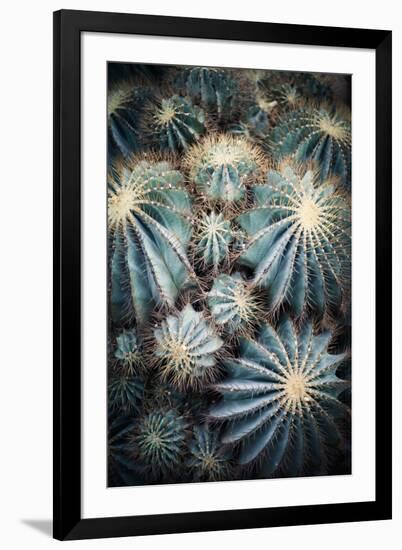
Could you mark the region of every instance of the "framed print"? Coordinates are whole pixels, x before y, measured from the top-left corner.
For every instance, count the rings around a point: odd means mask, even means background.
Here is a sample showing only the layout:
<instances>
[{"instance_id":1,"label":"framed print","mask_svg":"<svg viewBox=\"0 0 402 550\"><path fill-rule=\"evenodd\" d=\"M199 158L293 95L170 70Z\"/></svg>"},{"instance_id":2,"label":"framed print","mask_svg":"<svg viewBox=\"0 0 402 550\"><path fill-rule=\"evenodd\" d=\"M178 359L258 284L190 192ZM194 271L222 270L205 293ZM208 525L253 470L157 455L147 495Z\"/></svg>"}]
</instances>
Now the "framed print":
<instances>
[{"instance_id":1,"label":"framed print","mask_svg":"<svg viewBox=\"0 0 402 550\"><path fill-rule=\"evenodd\" d=\"M210 20L61 10L54 15L54 534L60 540L384 519L391 518L391 31Z\"/></svg>"}]
</instances>

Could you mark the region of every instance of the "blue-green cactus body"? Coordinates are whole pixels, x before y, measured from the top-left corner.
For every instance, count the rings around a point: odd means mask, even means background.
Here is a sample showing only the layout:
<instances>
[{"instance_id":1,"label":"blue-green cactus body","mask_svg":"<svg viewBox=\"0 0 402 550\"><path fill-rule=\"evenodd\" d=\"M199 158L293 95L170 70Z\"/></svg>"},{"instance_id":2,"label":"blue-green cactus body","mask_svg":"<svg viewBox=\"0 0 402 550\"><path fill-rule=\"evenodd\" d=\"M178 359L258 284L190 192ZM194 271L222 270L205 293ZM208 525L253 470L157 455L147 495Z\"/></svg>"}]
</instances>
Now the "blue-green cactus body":
<instances>
[{"instance_id":1,"label":"blue-green cactus body","mask_svg":"<svg viewBox=\"0 0 402 550\"><path fill-rule=\"evenodd\" d=\"M190 172L190 177L202 194L214 201L237 202L244 198L246 191L246 184L253 176L256 180L260 174L261 164L261 156L259 150L244 139L225 134L206 138L201 144L195 146L189 151L186 162Z\"/></svg>"},{"instance_id":2,"label":"blue-green cactus body","mask_svg":"<svg viewBox=\"0 0 402 550\"><path fill-rule=\"evenodd\" d=\"M232 110L234 95L236 88L235 81L226 73L220 69L201 67L193 67L184 71L179 77L178 82L184 89L186 94L206 108L215 110L220 118L227 118Z\"/></svg>"},{"instance_id":3,"label":"blue-green cactus body","mask_svg":"<svg viewBox=\"0 0 402 550\"><path fill-rule=\"evenodd\" d=\"M196 235L196 253L206 267L212 267L216 270L223 261L228 258L230 244L233 238L230 221L226 220L223 214L213 211L208 214L203 215L197 226Z\"/></svg>"},{"instance_id":4,"label":"blue-green cactus body","mask_svg":"<svg viewBox=\"0 0 402 550\"><path fill-rule=\"evenodd\" d=\"M190 202L188 195L183 186L183 176L166 162L151 163L143 161L130 168L120 167L114 173L109 186L108 207L109 229L111 244L111 313L115 322L122 322L134 312L138 323L142 323L148 319L153 308L164 304L173 305L179 290L189 283L189 276L192 272L186 253L187 244L191 233Z\"/></svg>"},{"instance_id":5,"label":"blue-green cactus body","mask_svg":"<svg viewBox=\"0 0 402 550\"><path fill-rule=\"evenodd\" d=\"M219 437L219 431L202 426L195 426L193 432L193 437L189 445L190 457L186 464L193 475L195 481L217 481L229 479L233 475L231 463L231 453L228 447L224 448L221 443Z\"/></svg>"},{"instance_id":6,"label":"blue-green cactus body","mask_svg":"<svg viewBox=\"0 0 402 550\"><path fill-rule=\"evenodd\" d=\"M171 97L162 99L157 103L148 108L148 117L149 125L148 132L151 142L164 151L170 151L174 153L187 149L192 144L199 139L205 130L205 116L203 110L197 106L192 104L190 100L180 96L175 95Z\"/></svg>"},{"instance_id":7,"label":"blue-green cactus body","mask_svg":"<svg viewBox=\"0 0 402 550\"><path fill-rule=\"evenodd\" d=\"M351 169L351 131L350 122L336 112L323 108L312 108L308 107L291 112L284 116L273 130L269 137L268 142L271 153L278 159L291 155L298 161L317 161L321 180L323 181L333 175L341 178L344 185L350 189Z\"/></svg>"},{"instance_id":8,"label":"blue-green cactus body","mask_svg":"<svg viewBox=\"0 0 402 550\"><path fill-rule=\"evenodd\" d=\"M331 183L319 184L312 171L296 172L289 166L284 166L281 172L270 170L267 177L267 184L254 187L256 205L238 217L237 221L248 234L249 239L239 258L240 263L253 269L252 284L268 288L268 304L271 310L275 310L286 302L290 304L294 313L299 316L308 308L312 308L322 316L329 308L337 308L341 305L344 295L348 292L350 276L350 207L343 193L339 193Z\"/></svg>"},{"instance_id":9,"label":"blue-green cactus body","mask_svg":"<svg viewBox=\"0 0 402 550\"><path fill-rule=\"evenodd\" d=\"M215 333L213 329L207 322L201 312L196 311L188 303L178 315L170 315L161 323L160 327L154 330L154 334L157 344L154 355L158 358L158 366L163 380L168 380L175 387L179 389L197 389L204 386L212 380L217 368L216 354L222 346L223 342Z\"/></svg>"},{"instance_id":10,"label":"blue-green cactus body","mask_svg":"<svg viewBox=\"0 0 402 550\"><path fill-rule=\"evenodd\" d=\"M131 455L129 441L129 437L132 430L132 417L122 416L121 415L108 421L108 486L117 487L123 485L144 485L144 469L136 463Z\"/></svg>"},{"instance_id":11,"label":"blue-green cactus body","mask_svg":"<svg viewBox=\"0 0 402 550\"><path fill-rule=\"evenodd\" d=\"M173 409L164 409L150 412L140 419L131 442L133 448L133 452L138 455L139 461L149 469L152 477L159 478L173 472L181 462L187 434L187 430L188 424L185 418Z\"/></svg>"},{"instance_id":12,"label":"blue-green cactus body","mask_svg":"<svg viewBox=\"0 0 402 550\"><path fill-rule=\"evenodd\" d=\"M210 410L211 418L227 421L227 428L221 439L224 444L240 444L239 463L243 465L252 464L258 465L260 473L265 477L280 472L284 475L297 475L311 471L325 473L328 463L328 448L339 448L342 444L342 437L336 420L348 413L348 408L337 398L349 384L338 378L335 371L344 359L344 354L330 355L327 350L332 335L329 331L314 335L311 323L306 322L298 332L292 322L286 317L280 320L277 330L267 324L263 326L257 340L242 340L239 357L227 360L228 378L214 387L225 398Z\"/></svg>"},{"instance_id":13,"label":"blue-green cactus body","mask_svg":"<svg viewBox=\"0 0 402 550\"><path fill-rule=\"evenodd\" d=\"M231 334L246 331L256 324L262 312L259 301L253 292L253 288L243 279L240 273L236 273L233 275L221 274L215 280L207 298L207 303L216 324L223 327L227 333Z\"/></svg>"},{"instance_id":14,"label":"blue-green cactus body","mask_svg":"<svg viewBox=\"0 0 402 550\"><path fill-rule=\"evenodd\" d=\"M108 386L108 399L111 410L119 410L123 411L127 414L137 411L142 399L144 391L144 386L143 382L140 378L128 375L124 373L114 373L111 377Z\"/></svg>"},{"instance_id":15,"label":"blue-green cactus body","mask_svg":"<svg viewBox=\"0 0 402 550\"><path fill-rule=\"evenodd\" d=\"M125 330L116 336L116 349L113 356L122 364L126 372L132 374L142 361L142 351L139 344L136 332L133 330Z\"/></svg>"},{"instance_id":16,"label":"blue-green cactus body","mask_svg":"<svg viewBox=\"0 0 402 550\"><path fill-rule=\"evenodd\" d=\"M127 82L111 89L108 95L108 105L107 109L108 115L109 147L109 151L113 154L117 149L124 157L128 157L144 148L144 143L140 130L141 110L147 98L147 90L143 88L135 88L134 85Z\"/></svg>"}]
</instances>

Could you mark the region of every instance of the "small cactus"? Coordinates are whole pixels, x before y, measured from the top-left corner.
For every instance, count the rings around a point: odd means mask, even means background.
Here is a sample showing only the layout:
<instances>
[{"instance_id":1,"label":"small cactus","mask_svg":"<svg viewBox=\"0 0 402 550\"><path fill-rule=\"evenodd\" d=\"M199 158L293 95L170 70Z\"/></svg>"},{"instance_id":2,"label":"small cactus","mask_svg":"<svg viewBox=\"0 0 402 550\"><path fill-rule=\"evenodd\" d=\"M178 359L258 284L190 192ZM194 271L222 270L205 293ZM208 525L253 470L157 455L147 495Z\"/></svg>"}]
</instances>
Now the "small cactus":
<instances>
[{"instance_id":1,"label":"small cactus","mask_svg":"<svg viewBox=\"0 0 402 550\"><path fill-rule=\"evenodd\" d=\"M254 187L256 203L251 209L238 217L237 221L248 234L249 239L237 261L253 269L252 284L268 288L268 304L271 311L275 311L286 302L290 304L295 314L299 316L310 307L322 316L330 308L337 308L342 304L342 300L349 287L350 243L350 206L344 194L338 191L331 181L320 184L313 171L302 168L296 171L288 164L284 164L280 171L270 170L267 177L267 184Z\"/></svg>"},{"instance_id":2,"label":"small cactus","mask_svg":"<svg viewBox=\"0 0 402 550\"><path fill-rule=\"evenodd\" d=\"M144 391L144 385L141 379L123 373L121 374L116 373L111 376L108 386L108 397L111 409L114 410L120 410L127 414L138 410Z\"/></svg>"},{"instance_id":3,"label":"small cactus","mask_svg":"<svg viewBox=\"0 0 402 550\"><path fill-rule=\"evenodd\" d=\"M224 448L220 442L218 432L206 427L195 426L193 432L193 438L189 445L190 456L187 465L194 477L194 481L216 481L233 479L233 474L231 462L231 453L228 447Z\"/></svg>"},{"instance_id":4,"label":"small cactus","mask_svg":"<svg viewBox=\"0 0 402 550\"><path fill-rule=\"evenodd\" d=\"M169 315L154 332L157 345L155 351L159 371L163 381L168 381L175 387L181 390L192 389L199 389L214 380L217 368L216 354L222 346L223 342L215 333L213 329L207 322L202 313L196 311L188 303L178 315Z\"/></svg>"},{"instance_id":5,"label":"small cactus","mask_svg":"<svg viewBox=\"0 0 402 550\"><path fill-rule=\"evenodd\" d=\"M165 304L173 305L180 289L189 283L189 276L193 271L187 257L187 244L191 233L190 200L183 184L183 176L167 162L134 161L129 165L123 164L117 166L111 175L108 196L108 224L111 246L111 313L115 322L124 322L134 310L137 322L142 323L148 319L153 307Z\"/></svg>"},{"instance_id":6,"label":"small cactus","mask_svg":"<svg viewBox=\"0 0 402 550\"><path fill-rule=\"evenodd\" d=\"M178 413L175 409L157 410L146 413L138 422L130 442L133 453L143 465L149 469L151 477L155 479L163 478L173 473L181 461L187 435L188 424L185 418Z\"/></svg>"},{"instance_id":7,"label":"small cactus","mask_svg":"<svg viewBox=\"0 0 402 550\"><path fill-rule=\"evenodd\" d=\"M224 396L224 400L211 408L210 415L212 419L227 421L227 427L222 437L222 444L242 443L238 460L241 465L257 464L264 478L280 470L283 475L298 475L312 471L327 472L329 448L342 446L342 436L336 419L349 413L348 409L337 397L350 385L336 376L338 365L345 359L345 354L331 355L327 351L332 335L329 331L314 335L311 322L304 323L299 332L289 318L283 317L276 330L267 324L263 326L257 341L244 339L241 344L239 357L227 360L225 365L229 373L228 378L215 385L215 389Z\"/></svg>"},{"instance_id":8,"label":"small cactus","mask_svg":"<svg viewBox=\"0 0 402 550\"><path fill-rule=\"evenodd\" d=\"M198 140L205 130L205 116L203 110L197 106L193 105L189 99L176 95L154 101L148 106L147 111L145 131L149 137L152 144L164 151L170 151L174 153L186 149L193 143Z\"/></svg>"},{"instance_id":9,"label":"small cactus","mask_svg":"<svg viewBox=\"0 0 402 550\"><path fill-rule=\"evenodd\" d=\"M203 214L200 220L196 226L194 238L196 245L196 255L201 259L202 263L205 267L213 267L214 270L217 270L219 265L228 257L230 244L233 238L230 221L225 219L223 213L218 214L213 210L208 214Z\"/></svg>"},{"instance_id":10,"label":"small cactus","mask_svg":"<svg viewBox=\"0 0 402 550\"><path fill-rule=\"evenodd\" d=\"M192 180L201 194L213 201L220 201L235 202L244 198L246 191L246 184L251 180L256 181L261 175L264 163L262 153L257 147L252 145L244 139L225 134L220 134L207 137L201 142L190 149L186 157L185 162Z\"/></svg>"},{"instance_id":11,"label":"small cactus","mask_svg":"<svg viewBox=\"0 0 402 550\"><path fill-rule=\"evenodd\" d=\"M139 345L137 336L135 330L124 330L116 338L116 349L113 356L123 365L124 371L128 374L133 374L137 367L141 365L143 356L142 351Z\"/></svg>"},{"instance_id":12,"label":"small cactus","mask_svg":"<svg viewBox=\"0 0 402 550\"><path fill-rule=\"evenodd\" d=\"M268 144L271 152L277 160L292 154L296 161L306 161L311 160L318 163L320 177L322 182L331 176L339 176L346 188L350 189L351 167L351 130L350 123L347 118L335 110L326 108L305 107L296 111L292 111L281 120L271 133L268 139Z\"/></svg>"},{"instance_id":13,"label":"small cactus","mask_svg":"<svg viewBox=\"0 0 402 550\"><path fill-rule=\"evenodd\" d=\"M123 84L111 88L108 94L107 108L109 139L109 151L118 150L125 157L129 157L135 152L140 151L143 147L140 130L141 110L147 96L146 90L141 88L135 88L133 84L128 81Z\"/></svg>"},{"instance_id":14,"label":"small cactus","mask_svg":"<svg viewBox=\"0 0 402 550\"><path fill-rule=\"evenodd\" d=\"M216 324L223 327L226 332L230 334L246 332L257 324L261 319L263 311L261 301L255 294L255 290L242 277L240 273L236 273L233 275L221 274L214 281L212 288L208 294L207 303Z\"/></svg>"},{"instance_id":15,"label":"small cactus","mask_svg":"<svg viewBox=\"0 0 402 550\"><path fill-rule=\"evenodd\" d=\"M230 114L236 89L235 82L224 70L220 69L201 67L195 67L184 70L178 79L178 84L183 88L185 93L201 104L205 108L216 110L219 118L227 118Z\"/></svg>"}]
</instances>

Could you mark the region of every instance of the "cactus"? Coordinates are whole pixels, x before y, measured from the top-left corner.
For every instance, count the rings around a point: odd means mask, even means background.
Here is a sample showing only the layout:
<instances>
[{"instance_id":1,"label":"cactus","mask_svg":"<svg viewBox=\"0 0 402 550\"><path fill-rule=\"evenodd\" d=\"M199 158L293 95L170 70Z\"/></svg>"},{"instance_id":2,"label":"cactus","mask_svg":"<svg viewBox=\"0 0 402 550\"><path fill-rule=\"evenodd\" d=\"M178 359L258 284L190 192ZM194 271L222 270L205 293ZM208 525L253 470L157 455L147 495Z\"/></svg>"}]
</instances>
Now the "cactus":
<instances>
[{"instance_id":1,"label":"cactus","mask_svg":"<svg viewBox=\"0 0 402 550\"><path fill-rule=\"evenodd\" d=\"M255 465L264 477L279 473L290 476L313 471L326 473L332 450L342 446L342 436L336 420L348 413L348 408L337 398L349 383L338 378L335 372L346 355L330 355L327 350L332 334L328 331L314 335L311 322L306 322L298 332L290 318L284 317L279 323L277 330L267 324L263 326L257 341L244 339L241 344L239 357L226 360L226 367L230 376L214 386L225 398L212 408L210 418L227 421L226 431L222 434L222 444L241 444L238 460L241 465Z\"/></svg>"},{"instance_id":2,"label":"cactus","mask_svg":"<svg viewBox=\"0 0 402 550\"><path fill-rule=\"evenodd\" d=\"M177 80L179 86L183 88L185 93L206 108L215 110L220 118L226 119L231 113L236 86L235 82L224 70L212 68L200 67L194 67L184 70Z\"/></svg>"},{"instance_id":3,"label":"cactus","mask_svg":"<svg viewBox=\"0 0 402 550\"><path fill-rule=\"evenodd\" d=\"M204 132L205 128L205 116L203 110L197 106L193 105L189 99L176 95L152 101L147 107L144 125L144 131L149 137L152 144L164 151L170 151L174 153L186 149L192 144L199 139Z\"/></svg>"},{"instance_id":4,"label":"cactus","mask_svg":"<svg viewBox=\"0 0 402 550\"><path fill-rule=\"evenodd\" d=\"M151 478L158 479L163 478L173 473L181 461L187 435L188 424L185 418L178 413L175 409L162 409L146 413L138 422L130 442L133 453L143 465L149 469Z\"/></svg>"},{"instance_id":5,"label":"cactus","mask_svg":"<svg viewBox=\"0 0 402 550\"><path fill-rule=\"evenodd\" d=\"M137 336L135 330L124 330L116 338L116 342L117 346L113 356L123 365L125 373L132 375L142 362L142 351L139 345Z\"/></svg>"},{"instance_id":6,"label":"cactus","mask_svg":"<svg viewBox=\"0 0 402 550\"><path fill-rule=\"evenodd\" d=\"M233 479L233 475L231 461L231 454L228 448L223 448L219 440L219 436L217 430L208 429L207 427L195 426L193 432L193 438L189 445L190 456L187 465L194 477L194 481L218 481L222 480Z\"/></svg>"},{"instance_id":7,"label":"cactus","mask_svg":"<svg viewBox=\"0 0 402 550\"><path fill-rule=\"evenodd\" d=\"M134 161L128 166L123 164L116 167L110 178L108 197L108 226L111 244L111 313L115 322L124 322L134 312L138 323L142 323L148 319L153 307L165 304L172 306L180 289L189 283L189 276L193 271L186 254L186 248L191 233L190 202L188 195L183 186L183 176L167 162Z\"/></svg>"},{"instance_id":8,"label":"cactus","mask_svg":"<svg viewBox=\"0 0 402 550\"><path fill-rule=\"evenodd\" d=\"M124 157L129 157L135 152L140 151L143 147L143 143L139 126L141 117L140 112L147 96L146 90L142 88L134 88L133 84L128 82L111 88L108 94L107 107L109 139L109 151L113 154L117 150L121 152Z\"/></svg>"},{"instance_id":9,"label":"cactus","mask_svg":"<svg viewBox=\"0 0 402 550\"><path fill-rule=\"evenodd\" d=\"M212 288L208 294L207 303L216 324L223 327L225 331L229 334L246 332L257 324L263 315L263 310L261 300L256 296L255 291L242 277L240 273L236 273L233 275L221 274L215 279Z\"/></svg>"},{"instance_id":10,"label":"cactus","mask_svg":"<svg viewBox=\"0 0 402 550\"><path fill-rule=\"evenodd\" d=\"M108 420L108 487L117 487L123 485L142 485L144 482L144 471L133 459L130 455L129 440L129 435L132 430L132 418L124 416L119 417Z\"/></svg>"},{"instance_id":11,"label":"cactus","mask_svg":"<svg viewBox=\"0 0 402 550\"><path fill-rule=\"evenodd\" d=\"M137 411L144 393L144 385L141 379L122 373L114 373L111 377L108 384L108 398L110 409L113 410L119 409L127 414Z\"/></svg>"},{"instance_id":12,"label":"cactus","mask_svg":"<svg viewBox=\"0 0 402 550\"><path fill-rule=\"evenodd\" d=\"M273 156L278 159L292 154L297 161L313 160L318 163L320 177L322 182L332 175L340 177L346 188L350 189L351 167L351 128L348 119L333 109L307 107L290 113L283 118L273 130L270 135L267 143Z\"/></svg>"},{"instance_id":13,"label":"cactus","mask_svg":"<svg viewBox=\"0 0 402 550\"><path fill-rule=\"evenodd\" d=\"M250 180L256 181L261 175L264 164L263 155L257 147L252 145L244 139L225 134L218 134L207 137L201 142L190 149L184 161L192 180L201 194L214 201L238 201L245 197L246 185Z\"/></svg>"},{"instance_id":14,"label":"cactus","mask_svg":"<svg viewBox=\"0 0 402 550\"><path fill-rule=\"evenodd\" d=\"M345 196L329 181L320 184L313 171L301 168L296 172L290 165L284 164L280 171L270 170L267 177L267 184L255 187L254 191L256 202L255 206L238 217L237 221L249 235L249 240L239 257L239 262L254 270L252 284L268 288L268 305L273 312L287 301L298 317L309 307L321 315L339 307L348 291L350 272L350 206Z\"/></svg>"},{"instance_id":15,"label":"cactus","mask_svg":"<svg viewBox=\"0 0 402 550\"><path fill-rule=\"evenodd\" d=\"M223 342L215 333L213 329L207 322L202 313L196 311L188 303L178 315L170 315L161 323L160 327L154 330L154 335L157 343L155 353L160 374L163 381L168 381L175 387L181 390L202 388L214 379L217 369L216 353L222 346Z\"/></svg>"},{"instance_id":16,"label":"cactus","mask_svg":"<svg viewBox=\"0 0 402 550\"><path fill-rule=\"evenodd\" d=\"M216 271L221 263L228 258L229 252L229 246L233 238L230 221L226 220L222 213L217 214L213 209L209 214L203 214L196 227L194 239L196 243L196 255L201 259L202 263L205 267L212 267Z\"/></svg>"}]
</instances>

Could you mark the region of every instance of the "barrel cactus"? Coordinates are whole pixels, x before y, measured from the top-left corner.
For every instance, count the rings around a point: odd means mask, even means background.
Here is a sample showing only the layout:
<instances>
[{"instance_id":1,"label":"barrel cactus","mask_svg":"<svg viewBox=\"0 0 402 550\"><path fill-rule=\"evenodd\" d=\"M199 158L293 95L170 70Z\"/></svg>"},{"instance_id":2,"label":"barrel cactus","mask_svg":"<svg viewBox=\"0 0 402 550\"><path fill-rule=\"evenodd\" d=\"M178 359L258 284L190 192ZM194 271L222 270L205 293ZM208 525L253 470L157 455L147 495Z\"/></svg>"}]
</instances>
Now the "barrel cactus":
<instances>
[{"instance_id":1,"label":"barrel cactus","mask_svg":"<svg viewBox=\"0 0 402 550\"><path fill-rule=\"evenodd\" d=\"M118 409L125 412L126 414L134 412L138 409L142 399L144 390L144 386L143 382L140 378L121 373L115 372L110 378L108 386L108 395L110 407L113 410Z\"/></svg>"},{"instance_id":2,"label":"barrel cactus","mask_svg":"<svg viewBox=\"0 0 402 550\"><path fill-rule=\"evenodd\" d=\"M154 332L156 342L155 355L159 372L163 381L168 381L175 387L181 390L202 388L214 379L218 370L216 353L221 349L223 343L205 319L202 313L195 311L192 305L188 304L176 315L169 315Z\"/></svg>"},{"instance_id":3,"label":"barrel cactus","mask_svg":"<svg viewBox=\"0 0 402 550\"><path fill-rule=\"evenodd\" d=\"M109 132L109 151L117 150L125 157L131 156L133 152L139 152L143 147L140 129L141 109L147 97L147 93L145 89L139 88L135 88L131 82L128 81L123 84L111 88L108 94L107 103L108 130Z\"/></svg>"},{"instance_id":4,"label":"barrel cactus","mask_svg":"<svg viewBox=\"0 0 402 550\"><path fill-rule=\"evenodd\" d=\"M233 479L233 470L231 462L231 454L230 449L223 447L219 439L219 432L204 426L195 426L193 432L193 437L189 445L190 457L187 463L188 467L193 474L195 481L216 481Z\"/></svg>"},{"instance_id":5,"label":"barrel cactus","mask_svg":"<svg viewBox=\"0 0 402 550\"><path fill-rule=\"evenodd\" d=\"M239 272L233 275L221 274L214 281L212 288L208 294L207 303L216 324L222 327L228 334L241 333L246 333L260 322L264 312L263 304L259 296L255 294L255 289L246 281L243 278Z\"/></svg>"},{"instance_id":6,"label":"barrel cactus","mask_svg":"<svg viewBox=\"0 0 402 550\"><path fill-rule=\"evenodd\" d=\"M244 198L246 191L246 184L251 181L256 181L262 174L264 163L263 153L258 148L242 138L226 134L216 134L207 137L198 144L194 145L189 151L184 162L189 172L191 181L195 183L197 189L204 197L213 201L235 202Z\"/></svg>"},{"instance_id":7,"label":"barrel cactus","mask_svg":"<svg viewBox=\"0 0 402 550\"><path fill-rule=\"evenodd\" d=\"M170 151L174 153L186 149L193 143L198 140L205 130L205 116L203 110L197 106L192 104L189 99L174 94L173 96L152 101L148 106L145 119L144 129L150 140L151 144L159 148L163 151Z\"/></svg>"},{"instance_id":8,"label":"barrel cactus","mask_svg":"<svg viewBox=\"0 0 402 550\"><path fill-rule=\"evenodd\" d=\"M302 168L296 170L286 163L279 171L269 170L266 184L254 187L255 204L249 211L240 215L237 220L250 237L237 261L253 270L252 284L268 288L268 306L272 313L287 302L298 317L309 308L323 315L339 308L349 289L350 267L350 205L345 195L330 181L320 183L313 171Z\"/></svg>"},{"instance_id":9,"label":"barrel cactus","mask_svg":"<svg viewBox=\"0 0 402 550\"><path fill-rule=\"evenodd\" d=\"M337 377L336 372L339 365L345 358L344 354L333 355L327 352L332 334L328 331L315 335L311 322L305 322L298 331L290 318L284 317L280 321L276 330L268 324L263 325L257 340L244 339L241 344L239 357L226 360L226 367L230 376L214 386L224 399L210 410L211 418L226 422L226 430L222 436L222 444L241 444L238 461L242 465L255 465L264 477L280 473L287 476L305 474L314 471L326 472L332 449L342 446L342 435L337 420L348 414L348 409L339 398L340 393L348 386L347 382Z\"/></svg>"},{"instance_id":10,"label":"barrel cactus","mask_svg":"<svg viewBox=\"0 0 402 550\"><path fill-rule=\"evenodd\" d=\"M136 332L133 330L125 330L116 336L116 349L114 353L114 356L123 367L124 371L128 374L133 374L142 363L143 354L138 339Z\"/></svg>"},{"instance_id":11,"label":"barrel cactus","mask_svg":"<svg viewBox=\"0 0 402 550\"><path fill-rule=\"evenodd\" d=\"M181 461L187 436L188 424L187 420L175 409L162 409L145 413L139 421L131 438L130 444L134 455L138 457L139 462L145 466L149 471L150 477L158 480L167 476L173 473Z\"/></svg>"},{"instance_id":12,"label":"barrel cactus","mask_svg":"<svg viewBox=\"0 0 402 550\"><path fill-rule=\"evenodd\" d=\"M178 85L182 87L185 94L190 96L204 107L210 109L215 110L220 118L227 118L230 114L233 104L236 88L235 82L225 71L221 69L202 67L193 67L184 70L177 80Z\"/></svg>"},{"instance_id":13,"label":"barrel cactus","mask_svg":"<svg viewBox=\"0 0 402 550\"><path fill-rule=\"evenodd\" d=\"M347 116L331 108L322 107L318 108L312 107L306 107L286 114L272 131L268 138L269 149L276 159L292 155L298 161L304 161L311 160L316 162L319 169L320 177L322 182L332 175L340 177L345 187L350 188L351 172L351 126Z\"/></svg>"},{"instance_id":14,"label":"barrel cactus","mask_svg":"<svg viewBox=\"0 0 402 550\"><path fill-rule=\"evenodd\" d=\"M153 162L142 160L138 162L134 160L131 164L121 164L115 167L110 177L108 196L108 225L111 247L110 257L111 265L111 314L115 322L123 322L134 313L138 323L142 323L148 319L153 308L164 304L173 305L180 289L189 283L193 271L187 257L186 249L191 232L190 199L183 185L183 176L168 162Z\"/></svg>"},{"instance_id":15,"label":"barrel cactus","mask_svg":"<svg viewBox=\"0 0 402 550\"><path fill-rule=\"evenodd\" d=\"M117 487L123 485L140 485L144 484L145 479L143 475L144 471L142 467L132 460L130 450L129 439L132 428L132 418L124 415L108 419L108 486Z\"/></svg>"},{"instance_id":16,"label":"barrel cactus","mask_svg":"<svg viewBox=\"0 0 402 550\"><path fill-rule=\"evenodd\" d=\"M233 233L230 221L226 219L222 213L217 214L213 209L210 213L201 215L200 219L196 225L194 239L196 244L195 249L196 256L200 259L203 267L211 267L216 271L219 265L229 256L229 247L233 237Z\"/></svg>"}]
</instances>

